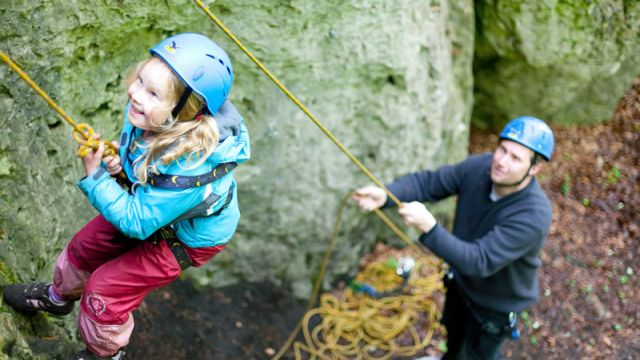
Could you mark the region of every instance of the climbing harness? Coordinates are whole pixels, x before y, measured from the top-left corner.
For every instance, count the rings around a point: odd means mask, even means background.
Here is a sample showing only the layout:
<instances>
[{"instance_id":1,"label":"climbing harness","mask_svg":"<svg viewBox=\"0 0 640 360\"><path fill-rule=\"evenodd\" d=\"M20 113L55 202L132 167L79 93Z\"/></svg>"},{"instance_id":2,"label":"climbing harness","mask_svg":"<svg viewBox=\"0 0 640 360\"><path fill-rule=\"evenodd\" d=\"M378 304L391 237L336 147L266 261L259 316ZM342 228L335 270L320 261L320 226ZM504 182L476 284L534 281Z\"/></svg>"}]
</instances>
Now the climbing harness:
<instances>
[{"instance_id":1,"label":"climbing harness","mask_svg":"<svg viewBox=\"0 0 640 360\"><path fill-rule=\"evenodd\" d=\"M201 175L194 176L163 174L150 174L148 183L155 187L175 189L178 188L189 188L198 187L209 184L225 175L237 167L237 163L233 162L229 162L225 163L222 163L216 166L214 170Z\"/></svg>"},{"instance_id":2,"label":"climbing harness","mask_svg":"<svg viewBox=\"0 0 640 360\"><path fill-rule=\"evenodd\" d=\"M166 226L156 231L150 238L150 239L153 244L157 244L162 241L166 241L170 250L171 250L179 265L182 271L192 266L191 260L189 256L184 248L183 244L179 241L175 232L170 226Z\"/></svg>"},{"instance_id":3,"label":"climbing harness","mask_svg":"<svg viewBox=\"0 0 640 360\"><path fill-rule=\"evenodd\" d=\"M77 156L83 158L91 152L97 150L101 142L105 144L104 156L114 156L118 154L118 151L112 143L108 141L97 141L94 137L95 132L92 127L87 124L83 123L78 124L57 105L26 73L6 54L0 49L0 59L4 62L14 71L67 122L74 130L72 134L73 138L79 145ZM118 175L121 179L127 176L121 171Z\"/></svg>"}]
</instances>

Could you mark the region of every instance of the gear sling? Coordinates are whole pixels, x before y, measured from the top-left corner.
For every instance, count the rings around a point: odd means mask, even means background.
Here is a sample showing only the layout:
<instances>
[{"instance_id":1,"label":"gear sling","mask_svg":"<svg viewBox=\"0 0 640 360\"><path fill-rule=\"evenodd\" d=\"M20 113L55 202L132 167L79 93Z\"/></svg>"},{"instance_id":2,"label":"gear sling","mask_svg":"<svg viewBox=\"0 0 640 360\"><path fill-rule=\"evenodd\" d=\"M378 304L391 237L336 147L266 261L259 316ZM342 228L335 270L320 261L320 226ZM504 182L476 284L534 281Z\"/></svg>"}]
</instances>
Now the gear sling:
<instances>
[{"instance_id":1,"label":"gear sling","mask_svg":"<svg viewBox=\"0 0 640 360\"><path fill-rule=\"evenodd\" d=\"M227 196L225 202L217 211L213 212L212 205L216 203L222 196L212 193L197 206L178 217L170 224L159 229L150 236L149 240L156 244L161 241L166 241L170 249L177 261L183 271L192 266L191 260L171 225L177 222L193 218L201 217L218 216L228 205L231 201L234 195L233 190L232 184L227 192ZM217 165L214 170L201 175L191 176L164 174L158 174L150 175L149 180L149 185L161 188L184 189L203 186L211 183L225 175L237 167L237 163L233 162L228 162Z\"/></svg>"}]
</instances>

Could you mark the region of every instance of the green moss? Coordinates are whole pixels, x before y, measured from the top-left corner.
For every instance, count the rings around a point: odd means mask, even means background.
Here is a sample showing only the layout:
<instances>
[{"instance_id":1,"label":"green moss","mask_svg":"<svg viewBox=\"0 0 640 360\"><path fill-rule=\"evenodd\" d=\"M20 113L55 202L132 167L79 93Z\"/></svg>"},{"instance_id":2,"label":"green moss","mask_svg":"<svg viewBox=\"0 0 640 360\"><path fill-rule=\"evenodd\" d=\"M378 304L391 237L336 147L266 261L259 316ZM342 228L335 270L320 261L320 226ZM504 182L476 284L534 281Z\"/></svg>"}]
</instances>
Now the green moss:
<instances>
[{"instance_id":1,"label":"green moss","mask_svg":"<svg viewBox=\"0 0 640 360\"><path fill-rule=\"evenodd\" d=\"M0 260L0 286L4 286L8 284L12 284L17 282L17 278L14 272L4 261ZM1 228L0 231L1 233Z\"/></svg>"},{"instance_id":2,"label":"green moss","mask_svg":"<svg viewBox=\"0 0 640 360\"><path fill-rule=\"evenodd\" d=\"M511 117L524 114L532 114L553 122L566 125L607 121L611 116L616 104L637 76L640 60L635 55L640 49L640 44L637 40L640 33L640 2L601 1L588 3L567 1L539 2L503 1L488 0L476 3L478 21L474 69L475 75L475 102L473 123L480 127L498 128Z\"/></svg>"}]
</instances>

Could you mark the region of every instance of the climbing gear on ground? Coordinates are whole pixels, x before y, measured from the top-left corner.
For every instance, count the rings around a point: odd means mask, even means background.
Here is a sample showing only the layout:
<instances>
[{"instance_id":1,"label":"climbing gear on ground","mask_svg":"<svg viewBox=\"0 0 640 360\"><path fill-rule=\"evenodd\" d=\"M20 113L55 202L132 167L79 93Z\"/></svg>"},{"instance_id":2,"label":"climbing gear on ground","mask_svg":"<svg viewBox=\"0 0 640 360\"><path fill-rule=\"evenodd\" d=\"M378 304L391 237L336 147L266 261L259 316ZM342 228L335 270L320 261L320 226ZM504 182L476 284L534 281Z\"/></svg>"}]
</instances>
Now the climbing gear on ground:
<instances>
[{"instance_id":1,"label":"climbing gear on ground","mask_svg":"<svg viewBox=\"0 0 640 360\"><path fill-rule=\"evenodd\" d=\"M125 358L126 351L122 350L117 351L119 352L113 356L101 357L93 353L86 349L73 354L65 360L120 360Z\"/></svg>"},{"instance_id":2,"label":"climbing gear on ground","mask_svg":"<svg viewBox=\"0 0 640 360\"><path fill-rule=\"evenodd\" d=\"M409 285L411 292L403 295L377 299L364 295L359 295L348 288L340 299L331 294L322 295L319 306L313 309L340 229L342 216L352 193L348 193L342 199L336 217L331 237L307 304L307 312L292 331L280 350L271 359L279 360L292 345L295 352L295 359L312 358L324 360L356 354L366 359L388 359L393 354L408 356L414 355L430 343L435 329L439 327L439 313L436 305L432 298L433 293L443 290L441 279L444 275L442 261L437 259L423 248L412 242L409 236L405 233L379 209L373 211L401 240L410 245L402 251L415 251L412 255L403 257L393 266L385 265L384 269L395 282L392 287L396 287L403 275L408 276L412 273L420 274L413 277ZM390 288L388 284L379 286L377 281L372 280L369 269L356 276L355 281L372 284L384 291ZM426 318L429 323L426 336L421 339L413 324L416 316ZM398 334L408 332L415 345L399 346L392 339ZM304 334L304 343L294 341L301 329ZM311 320L316 315L320 317L319 325L310 330L310 323L318 323L315 318ZM386 356L377 357L374 348L386 353ZM323 343L320 338L327 339L331 343ZM387 317L392 313L401 317ZM398 328L388 329L394 323ZM310 356L303 357L303 352Z\"/></svg>"},{"instance_id":3,"label":"climbing gear on ground","mask_svg":"<svg viewBox=\"0 0 640 360\"><path fill-rule=\"evenodd\" d=\"M3 293L4 302L19 311L29 314L34 314L39 311L45 311L55 315L66 315L72 312L74 305L74 301L68 301L60 305L55 303L50 299L49 294L50 283L38 282L24 284L15 284L6 286Z\"/></svg>"},{"instance_id":4,"label":"climbing gear on ground","mask_svg":"<svg viewBox=\"0 0 640 360\"><path fill-rule=\"evenodd\" d=\"M554 136L550 127L543 121L537 118L530 116L522 116L513 119L505 126L499 136L500 139L505 139L514 141L530 149L550 162L554 147Z\"/></svg>"},{"instance_id":5,"label":"climbing gear on ground","mask_svg":"<svg viewBox=\"0 0 640 360\"><path fill-rule=\"evenodd\" d=\"M305 314L302 327L304 340L298 341L293 344L295 359L315 358L320 359L334 359L350 357L365 359L388 359L395 355L406 357L413 356L430 344L434 333L439 328L438 319L440 315L432 294L442 290L442 270L437 267L439 260L434 257L429 258L422 256L418 261L408 281L397 275L394 266L390 266L389 262L375 261L366 266L356 277L357 283L374 284L380 294L389 294L385 296L372 296L356 291L351 287L346 288L341 297L328 293L322 295L319 305ZM406 287L394 294L390 294L403 285L406 281ZM397 341L397 337L403 337L402 343ZM410 247L404 250L415 250Z\"/></svg>"},{"instance_id":6,"label":"climbing gear on ground","mask_svg":"<svg viewBox=\"0 0 640 360\"><path fill-rule=\"evenodd\" d=\"M395 266L396 268L396 274L401 277L406 278L410 277L412 271L416 264L416 262L413 257L408 256L404 256L399 258Z\"/></svg>"},{"instance_id":7,"label":"climbing gear on ground","mask_svg":"<svg viewBox=\"0 0 640 360\"><path fill-rule=\"evenodd\" d=\"M158 230L151 235L150 240L155 244L161 241L166 241L169 248L172 252L178 263L182 271L192 266L191 260L182 243L178 239L176 233L169 225Z\"/></svg>"},{"instance_id":8,"label":"climbing gear on ground","mask_svg":"<svg viewBox=\"0 0 640 360\"><path fill-rule=\"evenodd\" d=\"M520 339L520 332L518 326L518 313L516 312L510 312L509 315L509 326L508 330L510 330L510 338L514 340L516 340Z\"/></svg>"},{"instance_id":9,"label":"climbing gear on ground","mask_svg":"<svg viewBox=\"0 0 640 360\"><path fill-rule=\"evenodd\" d=\"M222 163L216 166L213 171L208 172L205 174L194 176L162 174L149 174L149 184L155 187L174 189L178 188L183 189L204 186L222 177L237 167L237 163L233 162L229 162L227 163Z\"/></svg>"},{"instance_id":10,"label":"climbing gear on ground","mask_svg":"<svg viewBox=\"0 0 640 360\"><path fill-rule=\"evenodd\" d=\"M207 107L210 114L215 114L227 98L233 82L233 71L231 62L226 52L210 39L202 35L193 33L183 33L165 39L149 50L151 54L160 57L186 85L184 93L172 112L174 118L178 114L192 91L204 98Z\"/></svg>"},{"instance_id":11,"label":"climbing gear on ground","mask_svg":"<svg viewBox=\"0 0 640 360\"><path fill-rule=\"evenodd\" d=\"M384 291L378 290L372 285L368 283L360 282L354 279L349 282L349 287L352 291L364 293L373 298L379 299L394 296L400 295L405 291L412 270L416 264L415 260L409 256L403 256L396 260L392 258L388 260L385 264L387 266L391 269L395 269L395 273L390 273L387 271L381 271L381 274L385 273L393 276L397 276L401 278L402 282L393 288ZM392 280L387 279L383 280L381 279L377 279L387 283Z\"/></svg>"},{"instance_id":12,"label":"climbing gear on ground","mask_svg":"<svg viewBox=\"0 0 640 360\"><path fill-rule=\"evenodd\" d=\"M112 143L108 141L98 141L94 138L94 131L92 127L85 123L78 124L57 105L30 77L6 54L0 50L0 59L4 62L14 71L40 96L75 130L72 134L74 139L80 146L77 152L77 156L83 158L91 152L97 150L101 142L105 144L105 149L103 157L117 155L118 151ZM118 174L119 179L127 178L123 171Z\"/></svg>"}]
</instances>

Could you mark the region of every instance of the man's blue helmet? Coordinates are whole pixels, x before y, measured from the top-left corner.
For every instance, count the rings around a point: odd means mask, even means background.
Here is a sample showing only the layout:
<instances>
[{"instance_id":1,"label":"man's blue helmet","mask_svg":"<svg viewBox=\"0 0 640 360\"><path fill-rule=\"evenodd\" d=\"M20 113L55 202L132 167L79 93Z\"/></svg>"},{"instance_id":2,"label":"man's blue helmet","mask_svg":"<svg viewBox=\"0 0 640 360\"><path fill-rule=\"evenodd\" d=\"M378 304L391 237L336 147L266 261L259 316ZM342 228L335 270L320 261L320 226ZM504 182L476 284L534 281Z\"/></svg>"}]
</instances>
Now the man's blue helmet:
<instances>
[{"instance_id":1,"label":"man's blue helmet","mask_svg":"<svg viewBox=\"0 0 640 360\"><path fill-rule=\"evenodd\" d=\"M500 139L507 139L519 143L544 157L548 162L551 159L554 147L554 137L551 128L543 121L535 117L529 116L522 116L513 119L506 125L500 134Z\"/></svg>"},{"instance_id":2,"label":"man's blue helmet","mask_svg":"<svg viewBox=\"0 0 640 360\"><path fill-rule=\"evenodd\" d=\"M192 33L183 33L165 39L149 50L151 54L160 57L186 85L205 100L207 108L211 114L215 114L227 98L233 82L233 71L231 62L225 51L211 40L203 35Z\"/></svg>"}]
</instances>

